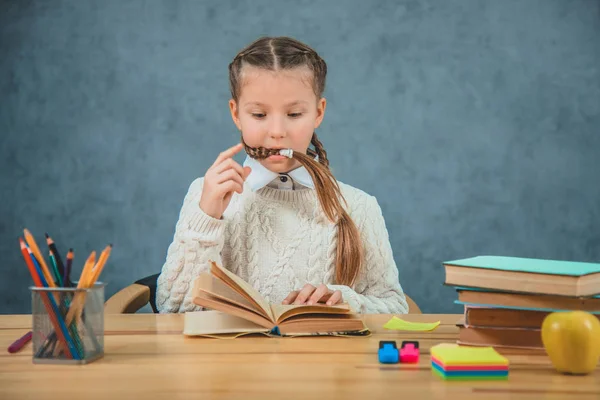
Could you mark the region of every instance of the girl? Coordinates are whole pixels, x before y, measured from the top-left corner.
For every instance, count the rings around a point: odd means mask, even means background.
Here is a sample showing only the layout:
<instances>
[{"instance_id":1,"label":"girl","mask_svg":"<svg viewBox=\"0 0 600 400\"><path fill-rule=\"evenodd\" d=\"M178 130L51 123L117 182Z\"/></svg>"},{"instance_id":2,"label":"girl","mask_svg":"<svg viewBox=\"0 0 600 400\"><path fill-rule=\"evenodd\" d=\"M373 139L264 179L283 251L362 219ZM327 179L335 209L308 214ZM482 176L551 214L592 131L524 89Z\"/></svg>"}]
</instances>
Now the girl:
<instances>
[{"instance_id":1,"label":"girl","mask_svg":"<svg viewBox=\"0 0 600 400\"><path fill-rule=\"evenodd\" d=\"M359 190L335 180L330 170L326 151L314 132L324 117L326 101L323 97L327 69L325 61L310 47L289 37L260 38L237 54L229 66L231 98L229 103L232 119L241 133L241 143L221 153L203 177L192 182L184 201L165 263L157 283L156 303L160 312L182 312L201 309L192 302L193 281L201 273L208 270L211 259L247 281L269 301L286 304L347 303L358 313L407 313L408 307L399 280L382 212L375 198ZM248 154L242 167L232 157L243 149Z\"/></svg>"}]
</instances>

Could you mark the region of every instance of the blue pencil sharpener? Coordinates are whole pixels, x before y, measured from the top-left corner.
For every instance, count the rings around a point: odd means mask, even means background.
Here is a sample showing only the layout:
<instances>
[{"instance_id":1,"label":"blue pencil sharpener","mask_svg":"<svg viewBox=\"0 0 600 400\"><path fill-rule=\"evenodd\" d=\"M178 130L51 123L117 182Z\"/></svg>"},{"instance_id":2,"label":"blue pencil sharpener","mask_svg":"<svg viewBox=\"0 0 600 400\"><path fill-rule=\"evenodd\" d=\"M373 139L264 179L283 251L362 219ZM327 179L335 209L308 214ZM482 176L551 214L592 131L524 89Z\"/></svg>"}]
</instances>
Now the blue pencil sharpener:
<instances>
[{"instance_id":1,"label":"blue pencil sharpener","mask_svg":"<svg viewBox=\"0 0 600 400\"><path fill-rule=\"evenodd\" d=\"M399 363L399 352L397 348L397 345L395 341L380 341L379 345L378 356L380 363L389 364Z\"/></svg>"}]
</instances>

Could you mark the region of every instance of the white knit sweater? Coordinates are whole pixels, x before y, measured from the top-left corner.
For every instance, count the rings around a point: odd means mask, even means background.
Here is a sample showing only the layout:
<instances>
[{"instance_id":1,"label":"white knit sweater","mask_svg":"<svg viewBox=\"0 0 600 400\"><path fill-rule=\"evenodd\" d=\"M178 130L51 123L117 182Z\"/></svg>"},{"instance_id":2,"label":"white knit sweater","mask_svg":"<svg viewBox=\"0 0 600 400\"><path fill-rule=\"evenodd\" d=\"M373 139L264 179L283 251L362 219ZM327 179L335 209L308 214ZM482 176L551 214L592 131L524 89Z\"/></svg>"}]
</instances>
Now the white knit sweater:
<instances>
[{"instance_id":1,"label":"white knit sweater","mask_svg":"<svg viewBox=\"0 0 600 400\"><path fill-rule=\"evenodd\" d=\"M347 210L360 231L364 253L362 268L354 287L333 284L337 237L337 229L322 212L314 189L280 190L267 186L254 192L245 183L242 195L235 193L221 220L217 220L204 213L199 206L204 178L198 178L190 186L180 213L173 240L168 249L166 260L157 283L156 304L160 313L202 310L191 301L191 291L194 279L202 272L208 270L208 260L213 260L247 281L270 302L281 303L291 291L301 289L307 282L315 286L325 283L331 290L341 290L344 299L358 313L407 313L408 307L399 280L387 231L380 207L374 197L340 182L340 188L348 204Z\"/></svg>"}]
</instances>

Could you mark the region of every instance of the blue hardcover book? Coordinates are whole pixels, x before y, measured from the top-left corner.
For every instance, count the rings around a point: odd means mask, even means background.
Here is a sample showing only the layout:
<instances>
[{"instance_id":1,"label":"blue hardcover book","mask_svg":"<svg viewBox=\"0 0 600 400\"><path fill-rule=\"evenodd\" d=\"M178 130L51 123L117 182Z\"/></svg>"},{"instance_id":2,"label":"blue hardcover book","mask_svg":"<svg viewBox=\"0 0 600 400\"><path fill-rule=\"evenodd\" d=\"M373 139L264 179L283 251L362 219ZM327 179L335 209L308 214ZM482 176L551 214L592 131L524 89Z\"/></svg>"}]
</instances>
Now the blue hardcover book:
<instances>
[{"instance_id":1,"label":"blue hardcover book","mask_svg":"<svg viewBox=\"0 0 600 400\"><path fill-rule=\"evenodd\" d=\"M577 262L494 256L480 256L464 259L444 262L446 277L445 284L453 286L462 286L503 291L508 291L577 297L590 297L600 294L600 264Z\"/></svg>"}]
</instances>

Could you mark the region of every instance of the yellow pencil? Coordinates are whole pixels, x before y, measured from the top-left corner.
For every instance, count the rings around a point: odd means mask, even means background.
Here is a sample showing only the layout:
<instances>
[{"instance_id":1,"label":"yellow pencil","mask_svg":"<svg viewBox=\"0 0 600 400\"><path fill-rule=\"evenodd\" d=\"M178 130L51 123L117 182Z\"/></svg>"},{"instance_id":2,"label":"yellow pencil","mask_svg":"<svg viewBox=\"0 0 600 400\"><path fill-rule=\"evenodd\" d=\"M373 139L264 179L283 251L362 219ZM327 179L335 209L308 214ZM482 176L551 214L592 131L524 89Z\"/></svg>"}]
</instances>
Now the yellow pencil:
<instances>
[{"instance_id":1,"label":"yellow pencil","mask_svg":"<svg viewBox=\"0 0 600 400\"><path fill-rule=\"evenodd\" d=\"M86 288L89 277L94 266L96 261L96 253L97 252L93 251L92 252L86 261L79 280L78 283L77 288Z\"/></svg>"},{"instance_id":2,"label":"yellow pencil","mask_svg":"<svg viewBox=\"0 0 600 400\"><path fill-rule=\"evenodd\" d=\"M27 230L29 229L24 229L24 237L30 248L40 264L44 277L48 283L48 287L56 287L56 286L44 258L41 253L38 247L32 234Z\"/></svg>"},{"instance_id":3,"label":"yellow pencil","mask_svg":"<svg viewBox=\"0 0 600 400\"><path fill-rule=\"evenodd\" d=\"M87 287L93 287L100 275L110 256L112 248L112 245L108 245L103 251L100 256L98 261L94 267L92 271L92 276L90 281Z\"/></svg>"},{"instance_id":4,"label":"yellow pencil","mask_svg":"<svg viewBox=\"0 0 600 400\"><path fill-rule=\"evenodd\" d=\"M93 267L88 269L85 277L82 277L83 282L84 280L83 288L92 288L95 284L105 265L110 255L112 245L108 245L102 252L97 263ZM78 307L75 311L75 317L79 320L82 315L86 297L87 292L81 292L79 301L76 306Z\"/></svg>"},{"instance_id":5,"label":"yellow pencil","mask_svg":"<svg viewBox=\"0 0 600 400\"><path fill-rule=\"evenodd\" d=\"M69 308L67 315L66 322L67 326L69 326L73 320L75 316L79 315L79 309L83 307L83 304L85 300L85 292L77 292ZM78 282L77 287L79 289L85 288L85 284L89 279L88 277L95 262L96 252L92 251L85 264Z\"/></svg>"}]
</instances>

